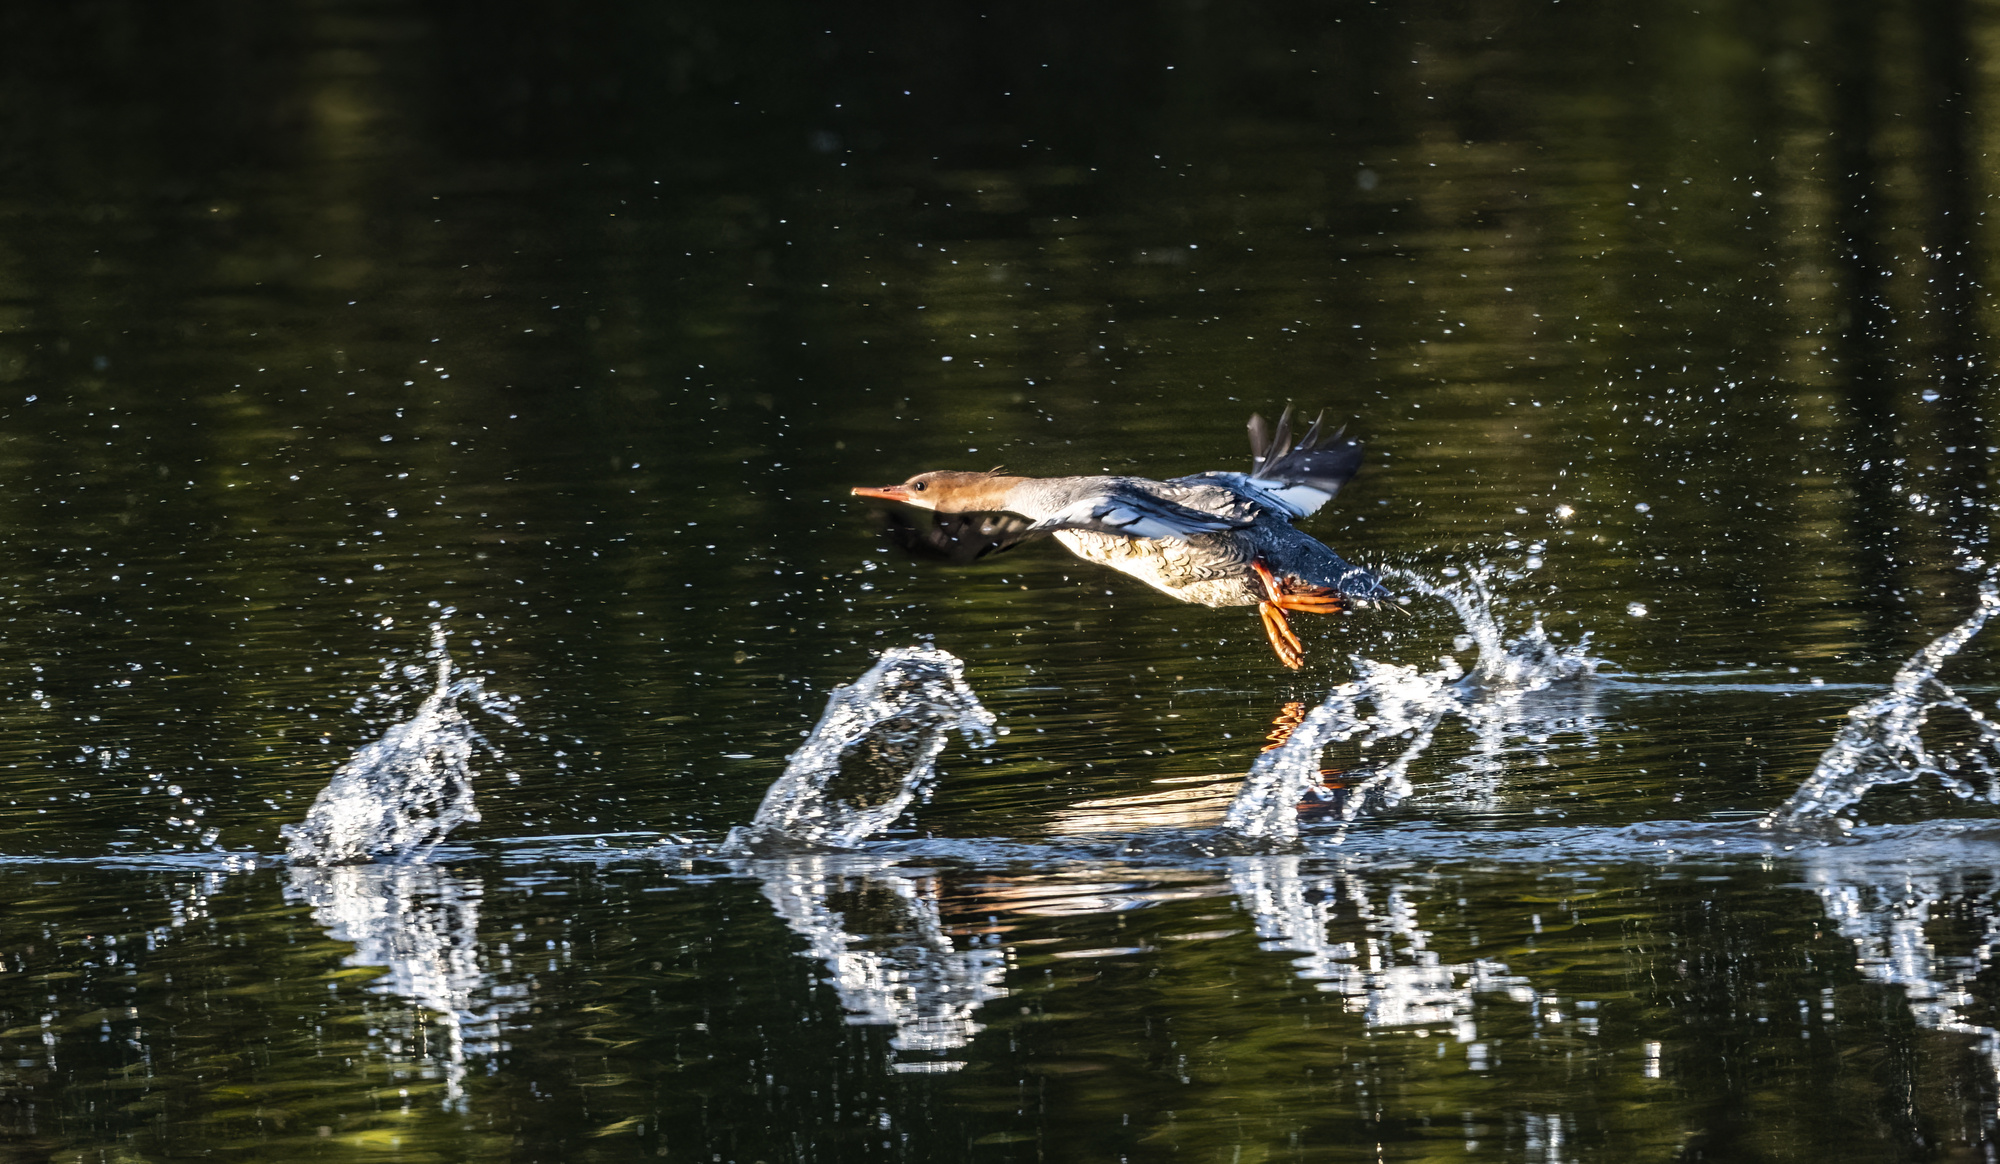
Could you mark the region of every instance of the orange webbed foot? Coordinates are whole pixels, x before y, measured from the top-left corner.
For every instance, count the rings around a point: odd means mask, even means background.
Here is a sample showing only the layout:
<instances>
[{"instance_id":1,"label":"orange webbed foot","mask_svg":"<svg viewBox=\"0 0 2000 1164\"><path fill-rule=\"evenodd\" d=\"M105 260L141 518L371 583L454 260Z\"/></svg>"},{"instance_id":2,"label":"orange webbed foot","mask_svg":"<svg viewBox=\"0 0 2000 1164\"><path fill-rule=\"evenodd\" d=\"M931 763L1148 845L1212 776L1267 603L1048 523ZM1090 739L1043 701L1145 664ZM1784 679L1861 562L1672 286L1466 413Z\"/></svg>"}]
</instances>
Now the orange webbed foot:
<instances>
[{"instance_id":1,"label":"orange webbed foot","mask_svg":"<svg viewBox=\"0 0 2000 1164\"><path fill-rule=\"evenodd\" d=\"M1347 608L1343 596L1329 588L1299 585L1287 586L1259 559L1250 564L1261 594L1260 613L1275 654L1290 668L1297 669L1303 666L1303 648L1284 613L1288 610L1317 614L1343 613Z\"/></svg>"},{"instance_id":2,"label":"orange webbed foot","mask_svg":"<svg viewBox=\"0 0 2000 1164\"><path fill-rule=\"evenodd\" d=\"M1336 592L1316 588L1312 590L1285 594L1274 600L1274 604L1284 609L1317 614L1338 614L1347 609L1342 597Z\"/></svg>"},{"instance_id":3,"label":"orange webbed foot","mask_svg":"<svg viewBox=\"0 0 2000 1164\"><path fill-rule=\"evenodd\" d=\"M1280 579L1259 559L1250 563L1263 595L1263 601L1282 609L1321 614L1339 613L1347 609L1343 596L1330 588L1288 583Z\"/></svg>"},{"instance_id":4,"label":"orange webbed foot","mask_svg":"<svg viewBox=\"0 0 2000 1164\"><path fill-rule=\"evenodd\" d=\"M1302 668L1304 659L1301 642L1290 626L1284 611L1271 603L1259 603L1259 612L1273 651L1284 665L1294 670Z\"/></svg>"}]
</instances>

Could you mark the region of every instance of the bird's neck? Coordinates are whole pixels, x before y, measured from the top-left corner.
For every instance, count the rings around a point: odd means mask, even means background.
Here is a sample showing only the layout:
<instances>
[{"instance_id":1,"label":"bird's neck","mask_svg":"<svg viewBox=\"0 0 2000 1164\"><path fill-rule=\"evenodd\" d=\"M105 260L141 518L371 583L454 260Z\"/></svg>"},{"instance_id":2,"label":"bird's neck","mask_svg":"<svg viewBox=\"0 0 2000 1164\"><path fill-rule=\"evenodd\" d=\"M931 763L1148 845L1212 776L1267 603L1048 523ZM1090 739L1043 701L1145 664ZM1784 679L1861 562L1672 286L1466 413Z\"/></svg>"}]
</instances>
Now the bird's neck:
<instances>
[{"instance_id":1,"label":"bird's neck","mask_svg":"<svg viewBox=\"0 0 2000 1164\"><path fill-rule=\"evenodd\" d=\"M937 499L936 509L941 512L986 512L1017 509L1017 491L1031 494L1038 479L1026 477L968 473L962 479L951 482L948 489Z\"/></svg>"}]
</instances>

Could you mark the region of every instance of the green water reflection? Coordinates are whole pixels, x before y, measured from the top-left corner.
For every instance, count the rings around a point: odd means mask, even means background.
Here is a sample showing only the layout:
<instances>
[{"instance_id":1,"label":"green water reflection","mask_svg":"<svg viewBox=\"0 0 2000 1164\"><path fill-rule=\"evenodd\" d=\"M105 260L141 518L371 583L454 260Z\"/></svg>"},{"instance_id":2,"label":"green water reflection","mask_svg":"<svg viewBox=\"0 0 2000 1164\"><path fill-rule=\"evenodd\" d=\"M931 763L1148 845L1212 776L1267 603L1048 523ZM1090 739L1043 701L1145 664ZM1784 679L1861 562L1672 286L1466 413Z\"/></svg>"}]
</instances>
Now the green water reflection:
<instances>
[{"instance_id":1,"label":"green water reflection","mask_svg":"<svg viewBox=\"0 0 2000 1164\"><path fill-rule=\"evenodd\" d=\"M1106 867L980 872L870 860L760 863L747 881L672 885L651 865L523 872L465 867L244 874L10 874L7 1076L22 1154L70 1146L60 1159L150 1159L219 1152L289 1158L628 1158L723 1153L726 1158L929 1157L969 1149L1083 1159L1233 1151L1425 1158L1440 1151L1549 1159L1626 1152L1904 1159L1924 1143L1981 1134L1975 1112L1991 1100L1991 1076L1967 1041L1923 1026L1855 965L1854 925L1835 926L1821 908L1856 889L1837 867L1781 875L1711 867L1422 870L1381 863L1246 857L1214 871ZM1933 898L1941 913L1992 907L1990 882ZM878 970L897 961L958 987L949 1000ZM1940 968L1970 936L1940 932Z\"/></svg>"},{"instance_id":2,"label":"green water reflection","mask_svg":"<svg viewBox=\"0 0 2000 1164\"><path fill-rule=\"evenodd\" d=\"M1592 639L1605 679L1499 744L1451 722L1410 771L1419 793L1395 817L1469 832L1753 818L1806 776L1842 716L1969 606L1988 537L1994 13L1971 4L1259 3L846 9L782 4L110 3L0 13L0 823L0 1159L765 1159L1939 1159L1988 1153L1996 1124L1988 937L1996 856L1978 834L1897 866L1802 853L1730 857L1325 859L1299 868L1083 860L1067 839L1151 825L1131 798L1229 786L1285 703L1318 701L1365 657L1429 668L1464 630L1444 607L1301 622L1310 668L1281 673L1247 612L1183 607L1041 544L954 570L889 555L847 489L937 467L1171 475L1244 465L1247 414L1322 405L1370 444L1367 468L1311 530L1365 565L1492 577L1508 624ZM822 870L720 868L520 847L544 837L713 836L745 819L834 686L919 636L951 651L1011 735L987 751L946 750L939 793L898 834L1051 843L1045 860L1007 849ZM317 874L224 866L210 848L271 855L337 764L413 706L428 624L443 619L459 664L522 701L525 730L488 725L507 762L480 774L481 820L439 868ZM1921 785L1871 796L1871 821L1993 815ZM1999 675L1976 642L1951 681L1988 699ZM842 966L941 987L861 993ZM1424 990L1438 1000L1414 1022L1385 1020Z\"/></svg>"}]
</instances>

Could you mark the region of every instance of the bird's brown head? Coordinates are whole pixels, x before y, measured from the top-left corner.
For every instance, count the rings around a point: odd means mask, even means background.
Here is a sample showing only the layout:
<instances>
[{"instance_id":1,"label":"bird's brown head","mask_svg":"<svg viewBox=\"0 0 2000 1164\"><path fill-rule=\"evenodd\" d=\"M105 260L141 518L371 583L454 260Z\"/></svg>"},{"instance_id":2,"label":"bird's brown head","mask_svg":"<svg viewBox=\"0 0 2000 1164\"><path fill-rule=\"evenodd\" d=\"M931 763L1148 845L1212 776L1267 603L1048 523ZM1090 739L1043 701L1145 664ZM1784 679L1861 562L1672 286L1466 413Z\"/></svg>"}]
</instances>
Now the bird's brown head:
<instances>
[{"instance_id":1,"label":"bird's brown head","mask_svg":"<svg viewBox=\"0 0 2000 1164\"><path fill-rule=\"evenodd\" d=\"M881 487L855 487L850 491L853 495L893 501L947 513L1003 510L1008 486L1015 479L998 477L995 472L973 472L945 470L917 474L901 484Z\"/></svg>"}]
</instances>

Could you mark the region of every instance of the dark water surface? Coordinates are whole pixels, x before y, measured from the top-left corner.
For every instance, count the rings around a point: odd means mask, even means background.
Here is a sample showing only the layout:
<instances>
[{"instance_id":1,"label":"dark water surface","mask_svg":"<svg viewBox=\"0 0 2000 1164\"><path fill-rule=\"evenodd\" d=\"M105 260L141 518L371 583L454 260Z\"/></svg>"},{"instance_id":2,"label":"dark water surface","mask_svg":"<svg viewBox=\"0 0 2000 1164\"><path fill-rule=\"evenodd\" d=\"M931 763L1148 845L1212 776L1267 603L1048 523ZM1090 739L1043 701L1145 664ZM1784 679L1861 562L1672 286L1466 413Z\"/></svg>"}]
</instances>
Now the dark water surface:
<instances>
[{"instance_id":1,"label":"dark water surface","mask_svg":"<svg viewBox=\"0 0 2000 1164\"><path fill-rule=\"evenodd\" d=\"M0 1161L312 1160L1992 1160L2000 1124L2000 813L1921 780L1866 797L1856 844L1779 843L1749 826L1808 776L1845 714L1970 608L1989 552L1992 158L2000 18L1988 5L1913 2L942 5L108 2L0 11L0 1098ZM1287 703L1315 704L1367 659L1427 668L1470 647L1443 603L1297 621L1309 666L1277 667L1252 612L1185 607L1043 543L959 569L895 557L849 489L935 468L1168 475L1247 466L1246 416L1321 406L1369 443L1363 474L1307 527L1356 561L1443 582L1483 572L1507 626L1590 640L1600 671L1484 727L1449 721L1411 768L1412 799L1282 856L1162 856L1146 840L1214 817ZM726 863L671 855L745 821L828 697L887 647L923 640L951 651L1008 734L988 749L946 748L937 794L864 853ZM427 628L443 620L459 667L518 702L476 784L481 818L424 866L286 869L281 838L340 764L428 691ZM1990 642L1974 640L1948 675L1977 705L2000 690Z\"/></svg>"}]
</instances>

